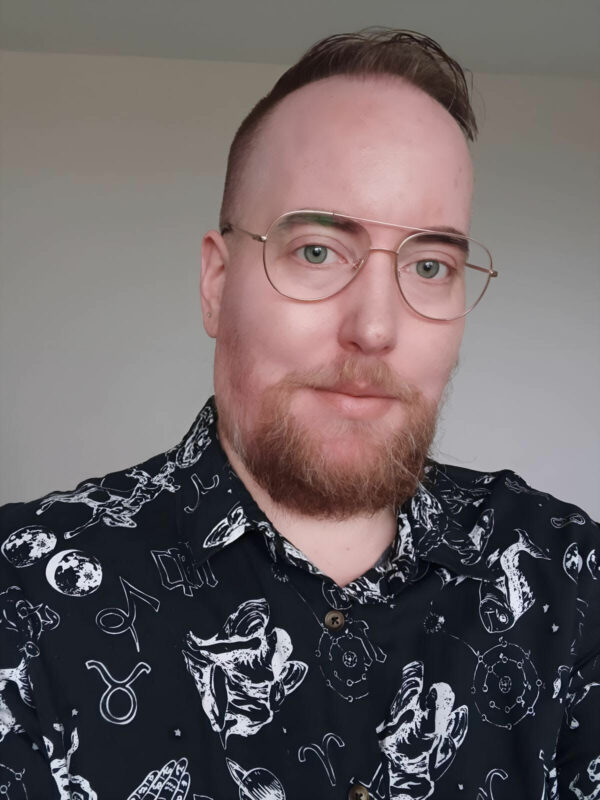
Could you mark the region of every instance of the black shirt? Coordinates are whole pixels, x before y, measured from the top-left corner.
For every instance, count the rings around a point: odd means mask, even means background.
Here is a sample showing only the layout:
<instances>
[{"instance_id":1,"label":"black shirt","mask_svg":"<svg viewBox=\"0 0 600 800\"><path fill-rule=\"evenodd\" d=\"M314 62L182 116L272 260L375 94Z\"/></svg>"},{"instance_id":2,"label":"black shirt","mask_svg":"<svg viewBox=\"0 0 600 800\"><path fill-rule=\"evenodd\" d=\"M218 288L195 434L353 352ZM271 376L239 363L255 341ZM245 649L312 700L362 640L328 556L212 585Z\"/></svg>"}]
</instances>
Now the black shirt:
<instances>
[{"instance_id":1,"label":"black shirt","mask_svg":"<svg viewBox=\"0 0 600 800\"><path fill-rule=\"evenodd\" d=\"M208 402L179 446L129 470L82 482L74 491L53 493L38 501L6 505L0 512L0 798L132 800L288 800L364 798L491 800L594 799L600 795L600 539L597 526L577 508L534 490L510 470L489 474L431 463L416 495L399 510L397 538L371 570L341 589L273 528L231 468L218 442L213 401Z\"/></svg>"}]
</instances>

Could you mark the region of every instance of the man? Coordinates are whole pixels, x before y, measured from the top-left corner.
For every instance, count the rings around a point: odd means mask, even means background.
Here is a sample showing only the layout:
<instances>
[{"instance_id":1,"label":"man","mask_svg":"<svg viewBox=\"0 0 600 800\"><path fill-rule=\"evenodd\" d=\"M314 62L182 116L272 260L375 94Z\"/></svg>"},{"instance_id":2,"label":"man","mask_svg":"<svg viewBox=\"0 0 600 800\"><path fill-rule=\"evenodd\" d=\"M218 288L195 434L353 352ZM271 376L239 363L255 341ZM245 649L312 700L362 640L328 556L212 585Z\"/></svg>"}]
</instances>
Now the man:
<instances>
[{"instance_id":1,"label":"man","mask_svg":"<svg viewBox=\"0 0 600 800\"><path fill-rule=\"evenodd\" d=\"M487 248L468 238L473 171L466 141L477 133L464 74L436 43L418 34L390 31L328 38L311 49L245 119L231 148L220 227L204 236L201 293L206 331L216 339L214 394L179 445L145 464L2 510L0 718L1 783L9 797L299 800L303 798L478 798L597 797L600 789L600 545L597 528L582 511L535 490L510 471L487 474L437 464L427 458L439 406L458 356L466 316L496 275Z\"/></svg>"}]
</instances>

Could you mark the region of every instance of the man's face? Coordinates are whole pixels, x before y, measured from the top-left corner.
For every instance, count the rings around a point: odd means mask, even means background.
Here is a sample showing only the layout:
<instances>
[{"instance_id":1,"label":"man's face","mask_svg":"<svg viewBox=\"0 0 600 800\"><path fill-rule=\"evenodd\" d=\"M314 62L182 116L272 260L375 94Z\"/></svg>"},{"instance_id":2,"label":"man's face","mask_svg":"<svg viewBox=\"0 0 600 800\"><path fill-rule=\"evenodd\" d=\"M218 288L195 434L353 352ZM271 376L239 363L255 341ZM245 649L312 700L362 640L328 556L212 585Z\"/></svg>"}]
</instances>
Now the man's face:
<instances>
[{"instance_id":1,"label":"man's face","mask_svg":"<svg viewBox=\"0 0 600 800\"><path fill-rule=\"evenodd\" d=\"M387 465L409 458L403 450L390 456L390 443L404 438L404 447L428 448L439 403L457 359L464 321L436 322L421 318L403 301L396 280L392 255L375 251L352 282L332 298L310 303L291 300L277 293L267 280L262 263L262 245L237 232L221 237L212 231L204 241L203 296L207 333L216 336L215 391L223 443L237 453L251 470L280 472L291 459L290 482L300 468L293 453L302 449L306 482L331 484L339 495L342 486L350 486L353 496L378 469L384 452ZM237 206L239 218L229 221L255 233L264 233L275 218L292 209L320 209L417 228L449 226L468 233L473 172L467 147L458 125L435 100L399 79L334 77L307 86L286 97L276 108L259 135L247 164ZM373 248L395 249L410 231L374 226L369 230ZM309 513L310 496L290 484L276 500ZM279 452L286 440L295 443L284 461L255 455L272 431L280 432L266 446ZM274 495L278 476L270 484L261 474L254 477ZM412 487L423 456L421 451L410 468ZM328 515L341 516L339 504L349 507L347 494ZM326 515L331 499L322 501L320 513ZM387 503L385 493L372 506ZM379 483L389 483L385 469Z\"/></svg>"}]
</instances>

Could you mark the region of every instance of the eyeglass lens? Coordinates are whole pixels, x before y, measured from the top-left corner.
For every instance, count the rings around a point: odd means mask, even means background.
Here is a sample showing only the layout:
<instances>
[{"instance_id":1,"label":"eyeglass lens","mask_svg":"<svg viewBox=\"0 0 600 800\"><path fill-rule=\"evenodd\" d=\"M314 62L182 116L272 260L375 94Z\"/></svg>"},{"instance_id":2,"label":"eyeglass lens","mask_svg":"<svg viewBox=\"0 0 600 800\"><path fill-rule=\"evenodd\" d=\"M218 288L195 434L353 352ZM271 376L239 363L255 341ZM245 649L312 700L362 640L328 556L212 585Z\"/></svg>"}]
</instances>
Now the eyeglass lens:
<instances>
[{"instance_id":1,"label":"eyeglass lens","mask_svg":"<svg viewBox=\"0 0 600 800\"><path fill-rule=\"evenodd\" d=\"M355 277L367 258L371 247L371 237L361 222L345 217L320 212L291 212L275 221L268 232L264 250L265 270L273 286L282 294L294 299L306 301L324 299L340 291ZM477 303L487 286L491 261L488 251L473 240L444 233L418 232L404 238L397 255L396 272L401 292L410 306L421 315L434 319L453 319L462 316Z\"/></svg>"}]
</instances>

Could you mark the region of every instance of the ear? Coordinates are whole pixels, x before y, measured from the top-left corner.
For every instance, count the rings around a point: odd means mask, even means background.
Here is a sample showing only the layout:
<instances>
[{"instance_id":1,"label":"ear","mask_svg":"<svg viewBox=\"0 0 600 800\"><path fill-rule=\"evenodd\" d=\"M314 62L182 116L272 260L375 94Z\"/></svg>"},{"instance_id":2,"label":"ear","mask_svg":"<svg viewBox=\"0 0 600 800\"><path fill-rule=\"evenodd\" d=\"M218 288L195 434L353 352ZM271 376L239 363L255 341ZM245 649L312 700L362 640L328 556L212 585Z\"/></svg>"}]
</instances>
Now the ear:
<instances>
[{"instance_id":1,"label":"ear","mask_svg":"<svg viewBox=\"0 0 600 800\"><path fill-rule=\"evenodd\" d=\"M226 278L226 266L228 262L228 249L222 236L217 230L211 230L204 235L202 242L202 248L200 289L204 328L210 337L215 338L217 334L222 297Z\"/></svg>"}]
</instances>

